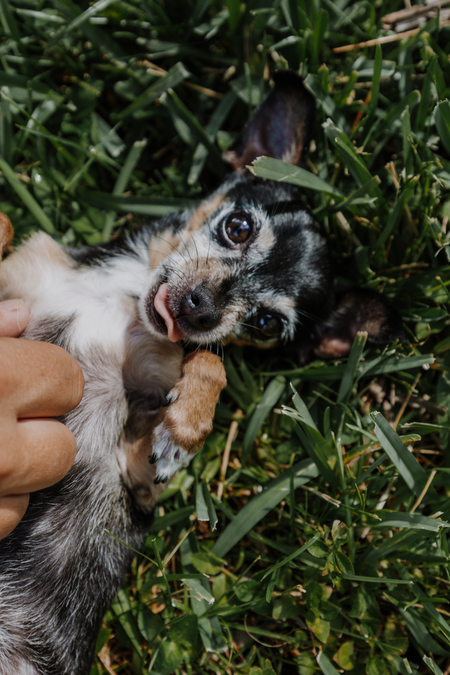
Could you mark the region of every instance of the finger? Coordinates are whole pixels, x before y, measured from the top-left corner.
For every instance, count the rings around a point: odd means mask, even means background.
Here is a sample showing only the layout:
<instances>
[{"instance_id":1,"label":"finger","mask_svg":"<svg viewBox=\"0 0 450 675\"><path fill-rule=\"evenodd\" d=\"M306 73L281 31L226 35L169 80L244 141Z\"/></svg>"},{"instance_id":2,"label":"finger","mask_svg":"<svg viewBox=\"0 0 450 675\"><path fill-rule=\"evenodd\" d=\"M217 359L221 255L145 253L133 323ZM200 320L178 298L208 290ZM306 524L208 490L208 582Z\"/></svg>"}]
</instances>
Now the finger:
<instances>
[{"instance_id":1,"label":"finger","mask_svg":"<svg viewBox=\"0 0 450 675\"><path fill-rule=\"evenodd\" d=\"M71 431L61 423L52 419L46 420L23 420L15 424L15 431L7 439L7 443L2 446L8 449L2 453L0 464L0 497L12 494L22 494L39 490L55 484L65 476L72 466L76 455L76 441Z\"/></svg>"},{"instance_id":2,"label":"finger","mask_svg":"<svg viewBox=\"0 0 450 675\"><path fill-rule=\"evenodd\" d=\"M29 311L24 302L18 299L13 299L0 302L0 336L7 337L15 337L21 334L27 325L29 317Z\"/></svg>"},{"instance_id":3,"label":"finger","mask_svg":"<svg viewBox=\"0 0 450 675\"><path fill-rule=\"evenodd\" d=\"M1 498L0 499L0 539L4 538L15 528L22 518L26 511L29 501L29 494L23 494L21 495L11 495Z\"/></svg>"},{"instance_id":4,"label":"finger","mask_svg":"<svg viewBox=\"0 0 450 675\"><path fill-rule=\"evenodd\" d=\"M2 410L13 411L18 418L35 417L50 417L62 415L76 407L81 400L83 392L84 380L81 369L74 359L63 349L55 345L35 341L0 338L0 400Z\"/></svg>"}]
</instances>

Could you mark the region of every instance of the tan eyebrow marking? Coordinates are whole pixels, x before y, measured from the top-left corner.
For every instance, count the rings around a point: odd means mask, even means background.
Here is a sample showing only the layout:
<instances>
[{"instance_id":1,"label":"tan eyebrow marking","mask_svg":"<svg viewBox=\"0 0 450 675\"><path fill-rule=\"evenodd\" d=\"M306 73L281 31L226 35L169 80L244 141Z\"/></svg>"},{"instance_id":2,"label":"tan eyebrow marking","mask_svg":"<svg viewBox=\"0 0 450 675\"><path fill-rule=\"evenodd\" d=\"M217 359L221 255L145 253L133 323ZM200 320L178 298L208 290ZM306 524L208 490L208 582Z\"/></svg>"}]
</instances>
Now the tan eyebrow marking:
<instances>
[{"instance_id":1,"label":"tan eyebrow marking","mask_svg":"<svg viewBox=\"0 0 450 675\"><path fill-rule=\"evenodd\" d=\"M191 216L186 229L191 234L203 227L207 220L226 200L224 195L218 194L212 198L201 203L199 207L195 210Z\"/></svg>"}]
</instances>

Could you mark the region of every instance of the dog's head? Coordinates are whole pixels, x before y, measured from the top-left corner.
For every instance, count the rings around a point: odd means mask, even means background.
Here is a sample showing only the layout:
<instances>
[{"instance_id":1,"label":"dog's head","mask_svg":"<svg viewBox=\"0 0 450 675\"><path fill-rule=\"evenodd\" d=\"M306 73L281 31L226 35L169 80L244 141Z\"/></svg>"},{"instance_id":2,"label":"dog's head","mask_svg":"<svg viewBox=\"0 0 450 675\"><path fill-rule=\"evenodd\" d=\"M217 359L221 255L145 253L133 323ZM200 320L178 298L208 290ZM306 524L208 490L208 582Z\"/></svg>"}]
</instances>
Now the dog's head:
<instances>
[{"instance_id":1,"label":"dog's head","mask_svg":"<svg viewBox=\"0 0 450 675\"><path fill-rule=\"evenodd\" d=\"M330 268L326 241L320 229L292 186L254 178L245 168L259 155L266 155L295 164L300 163L307 154L314 121L315 101L295 74L286 71L275 75L275 88L254 114L243 134L224 156L234 172L213 195L196 209L164 219L150 242L151 259L163 255L152 277L151 285L141 302L141 315L151 331L175 341L186 340L200 344L234 341L261 346L269 346L295 338L325 356L342 355L347 352L357 331L363 328L357 311L362 298L347 299L345 307L336 307L331 289ZM382 308L386 303L372 299L377 306L372 333L385 343L398 336L385 324L392 319ZM321 347L323 333L328 344Z\"/></svg>"}]
</instances>

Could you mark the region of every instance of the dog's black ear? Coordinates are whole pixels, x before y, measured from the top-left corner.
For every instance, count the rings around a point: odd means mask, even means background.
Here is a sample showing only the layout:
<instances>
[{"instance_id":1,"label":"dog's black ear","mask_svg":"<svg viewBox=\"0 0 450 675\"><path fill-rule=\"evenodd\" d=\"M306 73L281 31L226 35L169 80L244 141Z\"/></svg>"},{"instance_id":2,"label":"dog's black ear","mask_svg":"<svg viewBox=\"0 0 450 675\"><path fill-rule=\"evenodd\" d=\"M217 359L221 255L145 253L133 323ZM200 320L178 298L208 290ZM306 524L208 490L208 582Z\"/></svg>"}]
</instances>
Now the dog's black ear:
<instances>
[{"instance_id":1,"label":"dog's black ear","mask_svg":"<svg viewBox=\"0 0 450 675\"><path fill-rule=\"evenodd\" d=\"M312 351L317 357L326 359L344 357L349 353L358 331L366 331L368 335L368 342L377 345L387 345L397 340L404 341L405 337L402 321L396 310L379 294L369 290L355 289L339 296L337 303L329 318L320 330L320 336Z\"/></svg>"},{"instance_id":2,"label":"dog's black ear","mask_svg":"<svg viewBox=\"0 0 450 675\"><path fill-rule=\"evenodd\" d=\"M275 87L269 95L256 110L242 134L234 143L224 155L224 160L236 171L243 172L250 163L258 157L263 155L282 160L295 165L300 164L306 158L313 129L315 114L315 104L314 97L306 90L300 77L291 71L276 71L273 76Z\"/></svg>"}]
</instances>

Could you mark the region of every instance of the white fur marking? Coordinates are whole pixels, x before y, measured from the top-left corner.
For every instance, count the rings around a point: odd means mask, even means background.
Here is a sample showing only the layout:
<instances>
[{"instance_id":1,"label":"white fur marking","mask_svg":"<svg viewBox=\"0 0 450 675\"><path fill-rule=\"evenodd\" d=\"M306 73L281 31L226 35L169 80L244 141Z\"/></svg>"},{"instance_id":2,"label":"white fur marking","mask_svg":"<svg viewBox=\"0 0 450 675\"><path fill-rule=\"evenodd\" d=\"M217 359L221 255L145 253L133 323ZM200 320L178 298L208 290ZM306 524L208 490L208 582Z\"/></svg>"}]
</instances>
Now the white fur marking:
<instances>
[{"instance_id":1,"label":"white fur marking","mask_svg":"<svg viewBox=\"0 0 450 675\"><path fill-rule=\"evenodd\" d=\"M157 458L157 480L161 482L167 480L173 476L180 468L188 465L193 455L189 455L184 449L179 446L174 444L171 436L163 422L157 426L154 433L153 456Z\"/></svg>"}]
</instances>

